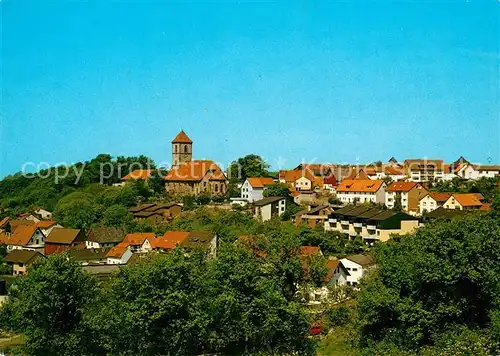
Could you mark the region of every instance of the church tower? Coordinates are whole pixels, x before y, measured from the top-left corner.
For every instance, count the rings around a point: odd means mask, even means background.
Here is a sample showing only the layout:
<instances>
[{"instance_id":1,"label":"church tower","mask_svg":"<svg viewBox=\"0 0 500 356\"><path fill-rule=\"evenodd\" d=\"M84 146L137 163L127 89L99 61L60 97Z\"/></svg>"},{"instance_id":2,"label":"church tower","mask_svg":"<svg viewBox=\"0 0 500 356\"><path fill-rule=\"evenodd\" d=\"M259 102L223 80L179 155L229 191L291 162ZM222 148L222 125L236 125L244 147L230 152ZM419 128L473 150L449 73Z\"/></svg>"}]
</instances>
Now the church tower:
<instances>
[{"instance_id":1,"label":"church tower","mask_svg":"<svg viewBox=\"0 0 500 356\"><path fill-rule=\"evenodd\" d=\"M172 141L172 167L174 168L178 167L181 163L188 162L192 161L192 148L193 142L186 134L182 129L178 134Z\"/></svg>"}]
</instances>

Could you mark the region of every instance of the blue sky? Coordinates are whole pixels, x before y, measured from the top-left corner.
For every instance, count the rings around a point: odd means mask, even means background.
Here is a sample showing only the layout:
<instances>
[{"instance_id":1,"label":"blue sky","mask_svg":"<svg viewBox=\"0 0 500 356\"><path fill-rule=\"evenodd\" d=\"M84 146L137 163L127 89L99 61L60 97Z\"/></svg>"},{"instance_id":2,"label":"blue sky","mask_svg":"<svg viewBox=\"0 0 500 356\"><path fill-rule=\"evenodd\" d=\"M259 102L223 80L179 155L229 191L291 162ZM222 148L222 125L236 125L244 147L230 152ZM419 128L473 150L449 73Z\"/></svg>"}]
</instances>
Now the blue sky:
<instances>
[{"instance_id":1,"label":"blue sky","mask_svg":"<svg viewBox=\"0 0 500 356\"><path fill-rule=\"evenodd\" d=\"M451 161L462 155L475 162L500 162L499 119L499 14L498 1L385 3L381 2L325 3L320 1L276 3L190 3L122 1L86 3L76 2L52 3L5 0L0 3L2 14L2 57L1 176L18 171L25 162L69 163L89 159L100 153L119 155L148 155L158 162L171 160L171 140L182 127L193 140L195 158L208 158L225 163L249 153L260 154L276 168L278 162L293 168L303 159L318 162L351 162L428 157Z\"/></svg>"}]
</instances>

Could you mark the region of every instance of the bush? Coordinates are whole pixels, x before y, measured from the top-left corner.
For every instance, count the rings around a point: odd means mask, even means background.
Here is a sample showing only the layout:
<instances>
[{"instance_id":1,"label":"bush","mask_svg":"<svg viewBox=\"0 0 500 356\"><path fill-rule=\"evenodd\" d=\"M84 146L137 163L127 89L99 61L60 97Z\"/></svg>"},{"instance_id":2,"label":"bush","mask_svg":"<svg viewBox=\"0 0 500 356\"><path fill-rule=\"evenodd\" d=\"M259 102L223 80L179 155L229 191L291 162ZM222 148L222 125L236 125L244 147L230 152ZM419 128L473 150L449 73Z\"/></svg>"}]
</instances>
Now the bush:
<instances>
[{"instance_id":1,"label":"bush","mask_svg":"<svg viewBox=\"0 0 500 356\"><path fill-rule=\"evenodd\" d=\"M328 311L327 317L329 326L331 327L338 326L342 326L346 324L349 320L350 316L350 312L349 311L346 307L342 306L338 307L334 307Z\"/></svg>"}]
</instances>

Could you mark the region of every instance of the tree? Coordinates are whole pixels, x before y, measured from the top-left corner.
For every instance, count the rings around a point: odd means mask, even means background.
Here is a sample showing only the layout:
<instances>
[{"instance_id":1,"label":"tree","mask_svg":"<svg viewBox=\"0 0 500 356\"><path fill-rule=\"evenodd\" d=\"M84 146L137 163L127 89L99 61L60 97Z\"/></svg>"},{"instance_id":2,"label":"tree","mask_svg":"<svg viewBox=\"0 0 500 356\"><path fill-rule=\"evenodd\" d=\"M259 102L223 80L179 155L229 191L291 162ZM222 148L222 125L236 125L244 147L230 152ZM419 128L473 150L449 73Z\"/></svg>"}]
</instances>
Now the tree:
<instances>
[{"instance_id":1,"label":"tree","mask_svg":"<svg viewBox=\"0 0 500 356\"><path fill-rule=\"evenodd\" d=\"M54 214L58 222L60 222L64 227L79 228L87 228L97 221L100 215L100 207L93 202L93 197L87 193L75 192L67 196L60 200L56 207Z\"/></svg>"},{"instance_id":2,"label":"tree","mask_svg":"<svg viewBox=\"0 0 500 356\"><path fill-rule=\"evenodd\" d=\"M132 190L136 196L143 197L141 198L147 199L152 195L152 191L145 180L141 179L137 179L132 182L131 185Z\"/></svg>"},{"instance_id":3,"label":"tree","mask_svg":"<svg viewBox=\"0 0 500 356\"><path fill-rule=\"evenodd\" d=\"M404 238L377 245L375 249L375 257L378 269L361 287L361 291L358 296L358 312L361 328L361 337L363 344L367 345L376 340L384 340L403 348L414 349L434 343L443 332L461 326L477 329L488 328L492 313L500 304L500 266L497 262L500 257L500 247L497 240L500 235L500 221L495 217L480 213L453 220L435 222Z\"/></svg>"},{"instance_id":4,"label":"tree","mask_svg":"<svg viewBox=\"0 0 500 356\"><path fill-rule=\"evenodd\" d=\"M288 197L290 193L290 191L286 183L276 183L272 185L265 188L263 195L266 197L277 196Z\"/></svg>"},{"instance_id":5,"label":"tree","mask_svg":"<svg viewBox=\"0 0 500 356\"><path fill-rule=\"evenodd\" d=\"M249 177L263 177L268 176L268 171L267 171L270 166L259 156L254 154L250 154L231 163L229 168L230 178L233 181L245 181Z\"/></svg>"},{"instance_id":6,"label":"tree","mask_svg":"<svg viewBox=\"0 0 500 356\"><path fill-rule=\"evenodd\" d=\"M167 174L167 172L166 171L162 171L158 170L160 171L155 171L148 179L148 184L149 186L156 195L160 195L160 196L165 194L165 182L164 178Z\"/></svg>"},{"instance_id":7,"label":"tree","mask_svg":"<svg viewBox=\"0 0 500 356\"><path fill-rule=\"evenodd\" d=\"M0 311L0 328L24 333L26 340L25 353L32 355L87 355L96 353L92 348L94 345L84 321L84 312L88 305L93 302L97 292L95 281L83 271L77 263L70 260L65 255L55 254L46 259L42 259L30 267L29 274L25 277L16 279L10 289L10 300Z\"/></svg>"},{"instance_id":8,"label":"tree","mask_svg":"<svg viewBox=\"0 0 500 356\"><path fill-rule=\"evenodd\" d=\"M132 214L128 212L127 208L122 205L115 204L111 206L104 211L103 217L103 221L104 225L111 227L128 226L132 223L133 219Z\"/></svg>"}]
</instances>

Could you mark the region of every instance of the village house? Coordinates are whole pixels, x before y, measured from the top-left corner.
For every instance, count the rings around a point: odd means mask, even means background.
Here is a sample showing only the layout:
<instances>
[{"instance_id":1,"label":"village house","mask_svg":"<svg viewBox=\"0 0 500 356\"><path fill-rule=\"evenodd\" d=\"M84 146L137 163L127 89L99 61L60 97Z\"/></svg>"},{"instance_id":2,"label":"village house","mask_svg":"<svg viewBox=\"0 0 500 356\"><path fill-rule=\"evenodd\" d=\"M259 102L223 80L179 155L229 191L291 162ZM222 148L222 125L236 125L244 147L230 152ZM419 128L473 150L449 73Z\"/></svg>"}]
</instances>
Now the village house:
<instances>
[{"instance_id":1,"label":"village house","mask_svg":"<svg viewBox=\"0 0 500 356\"><path fill-rule=\"evenodd\" d=\"M254 212L254 216L255 218L264 222L269 220L275 216L281 216L285 212L286 208L286 197L268 197L257 201L253 202Z\"/></svg>"},{"instance_id":2,"label":"village house","mask_svg":"<svg viewBox=\"0 0 500 356\"><path fill-rule=\"evenodd\" d=\"M8 239L6 244L8 253L9 252L16 249L34 250L38 251L43 252L44 246L46 239L45 235L41 231L36 225L20 225L15 228L13 233L6 234Z\"/></svg>"},{"instance_id":3,"label":"village house","mask_svg":"<svg viewBox=\"0 0 500 356\"><path fill-rule=\"evenodd\" d=\"M354 204L368 202L384 204L385 202L385 195L386 183L382 180L358 179L354 179L352 180L343 180L337 188L336 193L339 200L345 204L353 203Z\"/></svg>"},{"instance_id":4,"label":"village house","mask_svg":"<svg viewBox=\"0 0 500 356\"><path fill-rule=\"evenodd\" d=\"M218 245L218 239L216 234L206 231L194 231L190 232L180 231L167 231L163 236L157 239L154 244L154 249L158 251L166 251L173 250L179 247L183 249L187 252L194 249L202 249L207 250L209 256L215 256Z\"/></svg>"},{"instance_id":5,"label":"village house","mask_svg":"<svg viewBox=\"0 0 500 356\"><path fill-rule=\"evenodd\" d=\"M315 179L314 175L308 170L283 170L279 172L279 182L289 185L291 191L310 191L314 189L314 185Z\"/></svg>"},{"instance_id":6,"label":"village house","mask_svg":"<svg viewBox=\"0 0 500 356\"><path fill-rule=\"evenodd\" d=\"M108 248L113 247L122 242L125 236L125 232L120 228L100 226L98 227L91 228L87 234L85 245L87 249L91 249Z\"/></svg>"},{"instance_id":7,"label":"village house","mask_svg":"<svg viewBox=\"0 0 500 356\"><path fill-rule=\"evenodd\" d=\"M130 233L125 236L122 242L116 246L123 247L130 247L132 252L148 252L152 250L156 239L155 233Z\"/></svg>"},{"instance_id":8,"label":"village house","mask_svg":"<svg viewBox=\"0 0 500 356\"><path fill-rule=\"evenodd\" d=\"M167 193L175 195L195 195L206 194L212 196L222 196L226 194L228 181L224 173L216 163L210 160L192 160L192 147L193 143L182 130L172 141L172 157L173 166L164 179Z\"/></svg>"},{"instance_id":9,"label":"village house","mask_svg":"<svg viewBox=\"0 0 500 356\"><path fill-rule=\"evenodd\" d=\"M296 226L305 225L311 228L315 228L318 224L319 225L323 226L328 217L333 211L330 205L322 205L317 207L300 211L292 216Z\"/></svg>"},{"instance_id":10,"label":"village house","mask_svg":"<svg viewBox=\"0 0 500 356\"><path fill-rule=\"evenodd\" d=\"M500 165L474 165L469 163L465 163L457 173L459 177L469 180L476 180L482 178L494 178L500 175Z\"/></svg>"},{"instance_id":11,"label":"village house","mask_svg":"<svg viewBox=\"0 0 500 356\"><path fill-rule=\"evenodd\" d=\"M80 229L58 228L54 228L46 239L45 242L45 255L50 255L54 253L61 253L66 251L78 245L85 245L86 237L84 231Z\"/></svg>"},{"instance_id":12,"label":"village house","mask_svg":"<svg viewBox=\"0 0 500 356\"><path fill-rule=\"evenodd\" d=\"M53 229L57 227L57 228L61 228L62 226L58 224L54 221L48 220L42 220L35 224L41 230L44 235L44 236L48 236Z\"/></svg>"},{"instance_id":13,"label":"village house","mask_svg":"<svg viewBox=\"0 0 500 356\"><path fill-rule=\"evenodd\" d=\"M268 177L250 177L246 179L241 188L241 198L246 200L247 202L252 203L255 201L260 200L264 198L263 194L266 187L271 186L275 183L273 179Z\"/></svg>"},{"instance_id":14,"label":"village house","mask_svg":"<svg viewBox=\"0 0 500 356\"><path fill-rule=\"evenodd\" d=\"M442 206L446 209L471 210L477 209L478 211L482 207L484 203L484 199L482 195L478 193L453 193Z\"/></svg>"},{"instance_id":15,"label":"village house","mask_svg":"<svg viewBox=\"0 0 500 356\"><path fill-rule=\"evenodd\" d=\"M323 178L323 190L331 194L335 193L337 188L338 184L336 177L333 175Z\"/></svg>"},{"instance_id":16,"label":"village house","mask_svg":"<svg viewBox=\"0 0 500 356\"><path fill-rule=\"evenodd\" d=\"M416 182L440 181L444 179L444 164L443 160L435 159L406 159L403 165L405 173L408 175L410 180Z\"/></svg>"},{"instance_id":17,"label":"village house","mask_svg":"<svg viewBox=\"0 0 500 356\"><path fill-rule=\"evenodd\" d=\"M3 261L8 264L12 266L12 273L14 276L25 275L28 273L28 267L33 264L36 260L40 258L45 258L42 254L37 251L31 250L23 250L17 249L13 250L4 257Z\"/></svg>"},{"instance_id":18,"label":"village house","mask_svg":"<svg viewBox=\"0 0 500 356\"><path fill-rule=\"evenodd\" d=\"M7 227L8 227L8 224L11 219L10 217L6 217L1 220L0 221L0 233L1 233L5 232Z\"/></svg>"},{"instance_id":19,"label":"village house","mask_svg":"<svg viewBox=\"0 0 500 356\"><path fill-rule=\"evenodd\" d=\"M106 263L110 265L114 265L125 264L129 261L133 254L133 253L129 245L126 245L120 244L118 245L113 247L107 252L106 257Z\"/></svg>"},{"instance_id":20,"label":"village house","mask_svg":"<svg viewBox=\"0 0 500 356\"><path fill-rule=\"evenodd\" d=\"M48 220L52 219L52 212L46 210L42 208L36 208L38 209L34 210L34 214L35 214L41 218L43 220Z\"/></svg>"},{"instance_id":21,"label":"village house","mask_svg":"<svg viewBox=\"0 0 500 356\"><path fill-rule=\"evenodd\" d=\"M386 199L385 204L389 209L393 209L398 202L402 210L410 214L415 215L420 214L419 204L421 199L428 194L428 192L421 183L415 182L392 182L386 189Z\"/></svg>"},{"instance_id":22,"label":"village house","mask_svg":"<svg viewBox=\"0 0 500 356\"><path fill-rule=\"evenodd\" d=\"M342 286L347 284L347 279L350 274L349 272L339 259L333 259L327 261L326 267L327 269L327 273L324 280L328 287L337 286Z\"/></svg>"},{"instance_id":23,"label":"village house","mask_svg":"<svg viewBox=\"0 0 500 356\"><path fill-rule=\"evenodd\" d=\"M448 200L452 193L446 193L430 192L422 198L419 203L419 208L421 216L425 213L431 212L443 206L446 201Z\"/></svg>"},{"instance_id":24,"label":"village house","mask_svg":"<svg viewBox=\"0 0 500 356\"><path fill-rule=\"evenodd\" d=\"M376 242L384 242L390 239L391 235L398 234L398 235L410 233L416 230L419 226L419 222L418 218L402 212L397 212L390 210L386 210L379 208L372 208L364 206L347 206L334 211L329 217L324 226L325 231L337 231L342 232L350 236L351 238L360 237L369 244Z\"/></svg>"},{"instance_id":25,"label":"village house","mask_svg":"<svg viewBox=\"0 0 500 356\"><path fill-rule=\"evenodd\" d=\"M344 258L340 260L345 267L349 274L346 278L347 279L346 284L352 286L356 287L359 283L362 277L374 266L374 262L371 256L360 254L356 255L351 255Z\"/></svg>"}]
</instances>

